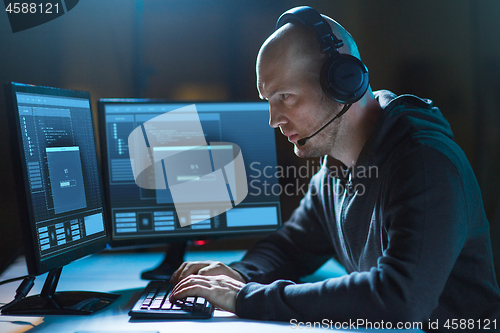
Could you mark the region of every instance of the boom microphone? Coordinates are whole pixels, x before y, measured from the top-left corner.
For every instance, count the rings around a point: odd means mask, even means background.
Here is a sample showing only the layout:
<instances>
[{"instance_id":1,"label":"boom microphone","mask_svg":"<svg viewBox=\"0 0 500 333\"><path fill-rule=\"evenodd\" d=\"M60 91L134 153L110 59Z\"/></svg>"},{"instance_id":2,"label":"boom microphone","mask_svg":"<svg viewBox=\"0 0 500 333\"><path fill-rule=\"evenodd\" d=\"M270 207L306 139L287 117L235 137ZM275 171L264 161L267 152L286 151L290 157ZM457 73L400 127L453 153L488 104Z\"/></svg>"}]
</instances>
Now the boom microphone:
<instances>
[{"instance_id":1,"label":"boom microphone","mask_svg":"<svg viewBox=\"0 0 500 333\"><path fill-rule=\"evenodd\" d=\"M352 105L353 104L345 104L342 110L334 117L318 130L316 132L309 136L301 139L297 141L298 146L304 146L308 140L315 136L317 134L325 128L331 123L335 120L337 119L345 113Z\"/></svg>"}]
</instances>

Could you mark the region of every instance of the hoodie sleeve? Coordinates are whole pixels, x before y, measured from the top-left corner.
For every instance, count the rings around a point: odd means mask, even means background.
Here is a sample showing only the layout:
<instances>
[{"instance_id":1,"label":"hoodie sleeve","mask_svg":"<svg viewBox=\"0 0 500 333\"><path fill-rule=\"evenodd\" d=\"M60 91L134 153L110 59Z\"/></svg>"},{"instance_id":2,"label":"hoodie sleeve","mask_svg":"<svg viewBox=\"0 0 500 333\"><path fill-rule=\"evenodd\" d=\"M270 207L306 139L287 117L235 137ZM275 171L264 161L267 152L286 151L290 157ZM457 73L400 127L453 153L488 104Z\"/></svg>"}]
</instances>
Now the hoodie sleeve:
<instances>
[{"instance_id":1,"label":"hoodie sleeve","mask_svg":"<svg viewBox=\"0 0 500 333\"><path fill-rule=\"evenodd\" d=\"M248 283L238 294L236 304L236 314L244 318L288 321L292 319L304 321L321 321L325 319L341 322L356 320L402 322L419 321L425 324L436 306L441 293L465 241L468 225L466 194L459 171L445 155L430 148L418 146L411 149L389 170L386 189L380 193L383 197L384 223L388 233L388 245L376 265L368 271L356 272L337 278L332 278L318 283L296 284L291 281L279 280L269 284ZM325 240L320 238L317 242Z\"/></svg>"},{"instance_id":2,"label":"hoodie sleeve","mask_svg":"<svg viewBox=\"0 0 500 333\"><path fill-rule=\"evenodd\" d=\"M310 194L319 175L315 175L311 181L309 189L299 206L294 212L291 217L281 228L258 243L246 254L242 261L233 263L230 266L241 274L247 282L251 281L263 283L269 283L278 279L288 279L296 281L298 278L312 273L333 256L334 252L331 240L328 239L327 234L320 221L324 219L322 215L322 210L318 210L317 196Z\"/></svg>"}]
</instances>

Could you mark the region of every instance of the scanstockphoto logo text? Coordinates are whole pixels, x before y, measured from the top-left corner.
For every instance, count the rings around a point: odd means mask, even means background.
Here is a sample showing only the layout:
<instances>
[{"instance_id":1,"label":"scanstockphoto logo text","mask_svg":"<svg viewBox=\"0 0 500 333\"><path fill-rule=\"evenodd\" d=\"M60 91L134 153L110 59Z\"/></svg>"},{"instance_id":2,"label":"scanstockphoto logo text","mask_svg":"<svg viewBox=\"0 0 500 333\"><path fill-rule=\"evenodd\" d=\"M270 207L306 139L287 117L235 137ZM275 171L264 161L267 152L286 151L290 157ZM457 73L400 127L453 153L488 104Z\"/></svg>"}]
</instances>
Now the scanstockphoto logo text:
<instances>
[{"instance_id":1,"label":"scanstockphoto logo text","mask_svg":"<svg viewBox=\"0 0 500 333\"><path fill-rule=\"evenodd\" d=\"M17 0L4 0L5 8L13 33L15 33L38 26L53 20L65 14L75 7L78 4L79 0L30 0L23 1Z\"/></svg>"},{"instance_id":2,"label":"scanstockphoto logo text","mask_svg":"<svg viewBox=\"0 0 500 333\"><path fill-rule=\"evenodd\" d=\"M254 196L271 196L269 195L278 196L282 195L291 196L304 196L309 188L308 183L301 182L301 179L309 179L321 169L321 165L316 165L308 160L305 165L299 166L276 166L264 165L259 162L253 162L250 164L249 181L249 195ZM350 175L357 179L378 178L378 166L361 166L353 168L343 168L336 166L329 166L329 173L330 177L345 179L349 179ZM366 185L361 182L352 185L348 180L347 182L325 182L322 186L324 190L330 190L324 187L335 186L337 191L341 194L346 191L350 194L355 194L360 197L366 193ZM290 182L284 185L279 183L279 179L294 179L294 182ZM312 188L311 195L318 195L319 189Z\"/></svg>"}]
</instances>

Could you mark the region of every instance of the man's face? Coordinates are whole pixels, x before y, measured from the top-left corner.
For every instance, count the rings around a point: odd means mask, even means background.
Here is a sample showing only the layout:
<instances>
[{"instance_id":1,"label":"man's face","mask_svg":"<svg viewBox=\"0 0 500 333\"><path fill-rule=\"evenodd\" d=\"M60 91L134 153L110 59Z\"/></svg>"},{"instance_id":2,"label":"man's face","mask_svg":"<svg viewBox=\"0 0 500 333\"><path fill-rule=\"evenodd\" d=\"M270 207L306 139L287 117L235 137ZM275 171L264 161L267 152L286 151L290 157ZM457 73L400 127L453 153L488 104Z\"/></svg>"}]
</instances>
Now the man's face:
<instances>
[{"instance_id":1,"label":"man's face","mask_svg":"<svg viewBox=\"0 0 500 333\"><path fill-rule=\"evenodd\" d=\"M311 135L331 119L340 109L340 105L332 101L323 93L319 81L319 70L321 64L312 63L309 59L299 59L292 57L273 57L259 57L257 64L257 84L261 98L268 100L270 105L270 126L275 128L279 127L281 131L294 145L294 151L298 157L317 157L332 153L338 132L340 119L334 122L307 142L304 146L299 146L296 141Z\"/></svg>"}]
</instances>

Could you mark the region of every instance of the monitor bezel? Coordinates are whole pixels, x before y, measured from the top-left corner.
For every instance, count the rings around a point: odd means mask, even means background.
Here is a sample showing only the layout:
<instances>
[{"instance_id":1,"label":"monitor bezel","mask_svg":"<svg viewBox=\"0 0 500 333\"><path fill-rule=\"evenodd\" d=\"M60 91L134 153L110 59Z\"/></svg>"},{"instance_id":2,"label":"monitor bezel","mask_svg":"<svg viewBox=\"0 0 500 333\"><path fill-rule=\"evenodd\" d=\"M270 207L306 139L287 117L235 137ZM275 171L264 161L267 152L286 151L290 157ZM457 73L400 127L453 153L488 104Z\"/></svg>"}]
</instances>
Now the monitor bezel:
<instances>
[{"instance_id":1,"label":"monitor bezel","mask_svg":"<svg viewBox=\"0 0 500 333\"><path fill-rule=\"evenodd\" d=\"M16 195L22 233L24 249L28 271L30 275L40 275L53 269L64 266L75 260L100 251L104 249L109 240L108 225L106 221L106 209L104 199L101 203L103 211L105 237L98 238L69 251L54 255L49 258L41 260L41 256L38 250L38 242L36 232L33 227L35 220L33 211L26 165L24 148L22 144L22 137L20 119L18 115L17 92L65 97L84 98L89 100L89 106L91 117L96 157L97 169L99 180L101 198L104 198L98 154L98 149L90 93L85 91L65 89L19 83L15 82L7 82L5 88L8 126L10 130L9 136L12 165L12 175L17 185Z\"/></svg>"},{"instance_id":2,"label":"monitor bezel","mask_svg":"<svg viewBox=\"0 0 500 333\"><path fill-rule=\"evenodd\" d=\"M113 238L110 196L108 187L109 181L109 169L107 152L106 127L105 113L104 106L112 104L118 105L131 104L185 104L187 105L201 103L205 104L234 103L266 103L262 101L228 101L212 100L208 101L204 100L183 100L163 99L141 98L100 98L97 103L98 115L99 140L103 182L104 197L107 217L107 229L110 230L109 235L110 242L108 244L110 248L134 248L158 246L174 242L180 242L196 240L208 240L221 239L239 237L254 237L268 234L279 228L283 225L282 216L282 205L280 196L277 212L278 222L276 228L269 230L256 230L241 232L235 235L230 232L217 234L200 235L196 236L192 235L175 235L152 237L142 238L132 237L129 239L117 239ZM277 143L277 137L275 132L275 146ZM277 159L279 158L277 152Z\"/></svg>"}]
</instances>

